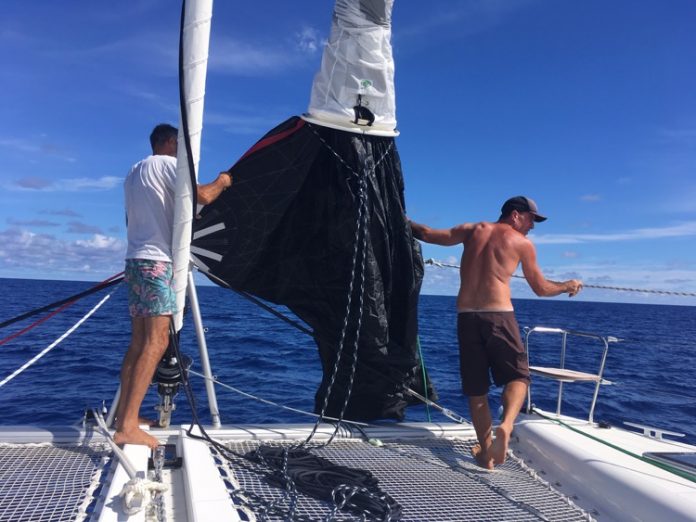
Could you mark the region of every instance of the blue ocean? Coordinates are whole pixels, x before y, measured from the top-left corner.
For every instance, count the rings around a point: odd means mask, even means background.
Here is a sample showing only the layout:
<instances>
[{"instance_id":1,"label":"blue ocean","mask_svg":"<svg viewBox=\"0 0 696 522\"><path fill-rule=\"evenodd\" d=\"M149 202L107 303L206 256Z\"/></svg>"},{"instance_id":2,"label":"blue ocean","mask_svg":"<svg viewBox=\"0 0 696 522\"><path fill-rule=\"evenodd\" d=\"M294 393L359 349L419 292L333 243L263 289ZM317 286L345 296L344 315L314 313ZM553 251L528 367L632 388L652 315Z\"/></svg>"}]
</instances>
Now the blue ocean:
<instances>
[{"instance_id":1,"label":"blue ocean","mask_svg":"<svg viewBox=\"0 0 696 522\"><path fill-rule=\"evenodd\" d=\"M682 440L696 445L696 395L693 374L696 364L696 307L583 302L565 299L514 301L520 327L546 326L621 338L621 342L611 343L604 376L614 384L601 387L594 418L618 427L629 421L687 434ZM113 294L93 316L37 361L0 387L0 424L63 425L79 422L85 410L110 403L117 388L121 359L130 339L125 287L119 285L84 298L17 337L0 344L0 382L52 344L113 289ZM197 287L214 377L219 381L253 396L304 411L312 411L314 394L321 377L320 361L312 338L232 292L214 286ZM469 418L467 403L460 390L454 296L423 296L419 308L420 339L423 357L439 397L440 405ZM39 280L0 279L0 322L90 288L95 283ZM279 422L313 422L313 418L255 400L217 385L218 402L223 424ZM566 367L596 373L600 364L603 344L594 338L568 337ZM530 338L530 357L532 365L559 366L561 335L534 333ZM564 384L561 411L565 414L587 418L594 388L591 383ZM548 411L556 411L558 383L535 377L532 384L532 403ZM182 349L194 359L193 370L202 372L192 322L188 316L181 338ZM202 378L192 376L197 411L205 423L210 420ZM407 420L449 420L432 408L420 405L408 409ZM39 321L45 313L0 329L0 342ZM192 413L183 393L179 394L173 424L187 424ZM146 399L141 413L154 418L157 396L153 387ZM501 390L491 389L492 408L497 409Z\"/></svg>"}]
</instances>

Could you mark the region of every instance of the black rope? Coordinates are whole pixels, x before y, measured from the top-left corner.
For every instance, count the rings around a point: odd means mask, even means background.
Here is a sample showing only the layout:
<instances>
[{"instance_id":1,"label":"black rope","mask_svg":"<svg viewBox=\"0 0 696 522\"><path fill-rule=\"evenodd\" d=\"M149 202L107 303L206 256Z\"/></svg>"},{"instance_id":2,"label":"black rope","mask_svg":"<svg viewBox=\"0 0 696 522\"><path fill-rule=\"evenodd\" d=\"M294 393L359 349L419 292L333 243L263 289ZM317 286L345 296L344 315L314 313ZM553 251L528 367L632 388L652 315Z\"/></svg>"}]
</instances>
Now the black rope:
<instances>
[{"instance_id":1,"label":"black rope","mask_svg":"<svg viewBox=\"0 0 696 522\"><path fill-rule=\"evenodd\" d=\"M255 508L261 508L261 515L280 514L287 520L306 520L296 515L298 491L332 503L333 507L326 519L332 520L339 510L348 510L360 514L363 519L393 520L400 517L400 507L391 497L377 489L377 479L365 480L373 476L367 472L330 464L316 466L317 462L328 461L312 455L307 450L312 448L309 444L323 419L342 355L350 315L358 313L352 359L350 382L335 430L327 442L316 447L323 447L329 444L337 434L347 407L357 364L357 354L360 330L364 284L365 256L368 218L366 180L368 169L363 169L362 176L350 169L353 174L357 174L359 186L359 196L353 264L345 319L335 365L320 416L306 440L298 445L280 448L262 445L256 451L241 455L213 440L203 428L198 417L194 398L187 372L181 367L183 385L192 411L192 422L187 434L192 437L206 440L221 456L230 461L235 456L262 466L265 470L252 470L256 473L263 473L270 484L280 487L284 493L280 499L270 502L246 491L233 495L241 502ZM240 295L305 333L314 336L311 331L245 292L234 290ZM178 361L182 361L172 321L171 326L172 345ZM353 291L358 272L360 281L358 292L357 312L352 305ZM201 432L200 438L191 432L195 423ZM306 468L307 457L314 463L311 470ZM281 508L280 503L288 504L286 509ZM358 480L355 476L361 476L363 480ZM229 289L229 284L221 281ZM253 499L255 505L248 500Z\"/></svg>"},{"instance_id":2,"label":"black rope","mask_svg":"<svg viewBox=\"0 0 696 522\"><path fill-rule=\"evenodd\" d=\"M216 283L236 293L240 296L248 300L263 309L302 332L310 336L314 337L314 333L308 328L284 315L254 296L244 291L236 289L231 286L225 281L219 278L213 274L208 272L203 272L209 277L215 280Z\"/></svg>"},{"instance_id":3,"label":"black rope","mask_svg":"<svg viewBox=\"0 0 696 522\"><path fill-rule=\"evenodd\" d=\"M189 170L189 174L191 179L193 207L192 208L192 220L195 216L197 201L197 178L193 158L188 121L188 116L185 97L184 47L184 40L183 36L185 24L185 15L186 1L182 0L182 6L180 26L179 51L179 94L182 129L187 156Z\"/></svg>"},{"instance_id":4,"label":"black rope","mask_svg":"<svg viewBox=\"0 0 696 522\"><path fill-rule=\"evenodd\" d=\"M69 297L30 311L0 323L0 329L10 325L43 312L48 311L70 302L75 301L109 287L119 283L124 279L122 275L118 277L98 284L85 291L79 293Z\"/></svg>"}]
</instances>

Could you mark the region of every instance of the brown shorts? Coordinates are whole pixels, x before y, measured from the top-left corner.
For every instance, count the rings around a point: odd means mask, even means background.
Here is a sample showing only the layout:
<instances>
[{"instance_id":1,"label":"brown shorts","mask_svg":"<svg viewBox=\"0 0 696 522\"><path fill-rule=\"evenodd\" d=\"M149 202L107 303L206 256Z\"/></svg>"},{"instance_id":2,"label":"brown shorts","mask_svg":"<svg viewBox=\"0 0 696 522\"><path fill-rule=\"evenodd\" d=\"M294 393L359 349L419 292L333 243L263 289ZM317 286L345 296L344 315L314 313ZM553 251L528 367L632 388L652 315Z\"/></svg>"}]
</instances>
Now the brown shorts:
<instances>
[{"instance_id":1,"label":"brown shorts","mask_svg":"<svg viewBox=\"0 0 696 522\"><path fill-rule=\"evenodd\" d=\"M463 393L468 396L479 396L487 394L490 385L489 368L496 385L504 385L514 380L521 379L529 382L529 371L527 359L520 336L519 328L513 312L462 312L458 314L457 326L460 356L460 371Z\"/></svg>"}]
</instances>

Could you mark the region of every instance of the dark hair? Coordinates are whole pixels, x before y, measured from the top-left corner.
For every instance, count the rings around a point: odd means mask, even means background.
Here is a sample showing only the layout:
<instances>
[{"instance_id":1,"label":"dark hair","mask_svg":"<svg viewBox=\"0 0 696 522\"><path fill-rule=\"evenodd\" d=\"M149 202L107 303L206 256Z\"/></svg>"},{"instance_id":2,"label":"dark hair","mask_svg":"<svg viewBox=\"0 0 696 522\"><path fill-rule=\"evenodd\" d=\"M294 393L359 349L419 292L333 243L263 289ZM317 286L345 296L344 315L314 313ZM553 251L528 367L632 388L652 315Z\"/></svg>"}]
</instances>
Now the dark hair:
<instances>
[{"instance_id":1,"label":"dark hair","mask_svg":"<svg viewBox=\"0 0 696 522\"><path fill-rule=\"evenodd\" d=\"M178 129L169 124L162 123L156 126L153 130L150 136L150 144L154 153L156 147L163 144L172 137L176 137L178 133Z\"/></svg>"}]
</instances>

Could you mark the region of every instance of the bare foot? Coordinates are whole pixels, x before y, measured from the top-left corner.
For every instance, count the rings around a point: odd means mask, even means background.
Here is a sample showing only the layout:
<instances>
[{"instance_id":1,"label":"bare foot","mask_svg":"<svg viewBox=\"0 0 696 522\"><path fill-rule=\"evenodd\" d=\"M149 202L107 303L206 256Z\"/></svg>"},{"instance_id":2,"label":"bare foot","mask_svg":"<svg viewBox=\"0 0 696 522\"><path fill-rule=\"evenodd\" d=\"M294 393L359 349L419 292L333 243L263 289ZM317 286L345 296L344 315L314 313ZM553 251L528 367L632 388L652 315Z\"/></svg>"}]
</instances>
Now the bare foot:
<instances>
[{"instance_id":1,"label":"bare foot","mask_svg":"<svg viewBox=\"0 0 696 522\"><path fill-rule=\"evenodd\" d=\"M504 463L507 455L507 451L510 437L510 432L502 426L499 426L495 432L495 438L489 449L488 453L492 459L493 463L496 465Z\"/></svg>"},{"instance_id":2,"label":"bare foot","mask_svg":"<svg viewBox=\"0 0 696 522\"><path fill-rule=\"evenodd\" d=\"M489 455L487 451L483 450L480 444L476 444L471 450L472 455L475 459L478 465L486 469L491 470L493 469L493 460Z\"/></svg>"},{"instance_id":3,"label":"bare foot","mask_svg":"<svg viewBox=\"0 0 696 522\"><path fill-rule=\"evenodd\" d=\"M136 427L135 429L128 431L116 431L113 438L117 445L129 444L144 445L153 450L157 448L159 444L158 440L141 429Z\"/></svg>"}]
</instances>

